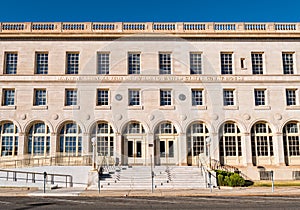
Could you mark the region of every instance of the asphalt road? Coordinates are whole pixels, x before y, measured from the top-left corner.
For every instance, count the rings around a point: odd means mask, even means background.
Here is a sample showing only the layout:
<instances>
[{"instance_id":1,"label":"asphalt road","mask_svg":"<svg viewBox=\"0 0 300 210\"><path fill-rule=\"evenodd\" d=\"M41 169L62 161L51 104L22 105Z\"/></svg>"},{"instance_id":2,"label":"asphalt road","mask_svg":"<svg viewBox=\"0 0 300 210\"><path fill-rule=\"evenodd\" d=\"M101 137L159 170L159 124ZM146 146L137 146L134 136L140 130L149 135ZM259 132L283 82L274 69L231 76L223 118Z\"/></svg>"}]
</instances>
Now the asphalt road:
<instances>
[{"instance_id":1,"label":"asphalt road","mask_svg":"<svg viewBox=\"0 0 300 210\"><path fill-rule=\"evenodd\" d=\"M188 209L263 209L300 209L300 197L262 197L248 196L246 197L0 197L0 209L6 210L47 209L61 209L65 210L70 209L74 210L79 209L140 209L144 210L149 209L179 209L183 210Z\"/></svg>"}]
</instances>

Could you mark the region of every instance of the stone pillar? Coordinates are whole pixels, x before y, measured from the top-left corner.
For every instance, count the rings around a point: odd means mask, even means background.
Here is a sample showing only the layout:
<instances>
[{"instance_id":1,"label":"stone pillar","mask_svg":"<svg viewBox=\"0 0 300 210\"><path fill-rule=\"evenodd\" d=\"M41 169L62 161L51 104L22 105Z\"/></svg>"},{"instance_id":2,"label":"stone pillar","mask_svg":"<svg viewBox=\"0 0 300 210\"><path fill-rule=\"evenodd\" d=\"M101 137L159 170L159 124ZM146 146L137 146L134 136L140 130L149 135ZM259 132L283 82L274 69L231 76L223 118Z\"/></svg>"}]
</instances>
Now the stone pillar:
<instances>
[{"instance_id":1,"label":"stone pillar","mask_svg":"<svg viewBox=\"0 0 300 210\"><path fill-rule=\"evenodd\" d=\"M220 161L219 143L218 133L211 133L210 136L211 140L210 145L210 151L211 159L213 159L219 161Z\"/></svg>"},{"instance_id":2,"label":"stone pillar","mask_svg":"<svg viewBox=\"0 0 300 210\"><path fill-rule=\"evenodd\" d=\"M143 164L148 165L150 166L151 164L151 156L152 158L152 163L154 166L154 137L153 133L147 133L145 141L146 153L148 153L144 155L146 155L146 162Z\"/></svg>"},{"instance_id":3,"label":"stone pillar","mask_svg":"<svg viewBox=\"0 0 300 210\"><path fill-rule=\"evenodd\" d=\"M114 155L116 163L116 165L120 165L124 163L124 156L122 154L122 137L121 133L115 133L115 140Z\"/></svg>"},{"instance_id":4,"label":"stone pillar","mask_svg":"<svg viewBox=\"0 0 300 210\"><path fill-rule=\"evenodd\" d=\"M20 156L21 157L28 154L27 151L25 155L25 150L27 147L25 144L25 134L23 132L19 132L18 137L18 154L17 152L18 156Z\"/></svg>"},{"instance_id":5,"label":"stone pillar","mask_svg":"<svg viewBox=\"0 0 300 210\"><path fill-rule=\"evenodd\" d=\"M273 144L274 156L275 164L281 166L285 165L284 156L284 150L283 141L283 137L282 133L278 132L274 134L273 140Z\"/></svg>"},{"instance_id":6,"label":"stone pillar","mask_svg":"<svg viewBox=\"0 0 300 210\"><path fill-rule=\"evenodd\" d=\"M187 146L186 137L186 133L180 133L177 138L178 138L177 141L177 148L174 149L177 149L178 159L178 165L183 166L187 166ZM176 154L176 151L173 152Z\"/></svg>"},{"instance_id":7,"label":"stone pillar","mask_svg":"<svg viewBox=\"0 0 300 210\"><path fill-rule=\"evenodd\" d=\"M244 166L251 166L253 165L252 161L252 157L251 142L251 137L250 133L242 133L241 140L242 151L243 163Z\"/></svg>"},{"instance_id":8,"label":"stone pillar","mask_svg":"<svg viewBox=\"0 0 300 210\"><path fill-rule=\"evenodd\" d=\"M56 156L56 152L60 150L56 150L58 149L59 142L56 142L60 139L58 138L57 137L57 133L53 132L52 134L51 132L50 139L50 155L51 157L55 157Z\"/></svg>"},{"instance_id":9,"label":"stone pillar","mask_svg":"<svg viewBox=\"0 0 300 210\"><path fill-rule=\"evenodd\" d=\"M83 133L82 140L82 156L85 156L90 154L90 150L89 148L91 144L91 140L90 135L89 133Z\"/></svg>"}]
</instances>

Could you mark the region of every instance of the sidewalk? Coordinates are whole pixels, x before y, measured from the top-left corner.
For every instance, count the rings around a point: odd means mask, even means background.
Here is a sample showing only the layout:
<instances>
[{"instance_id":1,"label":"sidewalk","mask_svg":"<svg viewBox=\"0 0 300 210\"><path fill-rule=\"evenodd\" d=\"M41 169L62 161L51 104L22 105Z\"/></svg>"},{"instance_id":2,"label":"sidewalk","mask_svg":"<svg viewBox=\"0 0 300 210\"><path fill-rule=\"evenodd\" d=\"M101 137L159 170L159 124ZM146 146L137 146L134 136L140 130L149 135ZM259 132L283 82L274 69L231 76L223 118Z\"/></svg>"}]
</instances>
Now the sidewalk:
<instances>
[{"instance_id":1,"label":"sidewalk","mask_svg":"<svg viewBox=\"0 0 300 210\"><path fill-rule=\"evenodd\" d=\"M118 190L114 191L110 190L98 192L97 190L85 190L85 188L76 187L74 188L66 188L51 190L47 190L45 194L43 190L22 188L0 188L0 196L60 196L58 197L67 196L78 196L93 197L102 196L100 197L111 196L119 197L128 196L187 196L300 196L300 187L276 187L273 193L271 188L263 187L233 188L229 188L213 189L211 193L209 189L183 189L162 190L156 189L152 194L151 190L132 190L122 191Z\"/></svg>"}]
</instances>

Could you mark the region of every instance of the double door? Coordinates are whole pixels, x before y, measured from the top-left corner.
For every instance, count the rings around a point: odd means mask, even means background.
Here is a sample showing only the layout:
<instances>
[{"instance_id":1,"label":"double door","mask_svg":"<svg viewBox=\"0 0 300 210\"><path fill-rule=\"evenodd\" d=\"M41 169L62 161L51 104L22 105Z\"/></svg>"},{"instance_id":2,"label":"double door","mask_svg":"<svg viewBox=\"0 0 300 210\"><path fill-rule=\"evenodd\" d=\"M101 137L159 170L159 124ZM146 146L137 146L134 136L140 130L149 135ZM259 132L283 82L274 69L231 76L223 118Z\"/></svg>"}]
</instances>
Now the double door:
<instances>
[{"instance_id":1,"label":"double door","mask_svg":"<svg viewBox=\"0 0 300 210\"><path fill-rule=\"evenodd\" d=\"M155 149L155 155L156 159L155 161L157 165L171 165L176 164L177 156L176 143L175 138L171 137L172 138L166 138L160 137L160 138L156 140Z\"/></svg>"}]
</instances>

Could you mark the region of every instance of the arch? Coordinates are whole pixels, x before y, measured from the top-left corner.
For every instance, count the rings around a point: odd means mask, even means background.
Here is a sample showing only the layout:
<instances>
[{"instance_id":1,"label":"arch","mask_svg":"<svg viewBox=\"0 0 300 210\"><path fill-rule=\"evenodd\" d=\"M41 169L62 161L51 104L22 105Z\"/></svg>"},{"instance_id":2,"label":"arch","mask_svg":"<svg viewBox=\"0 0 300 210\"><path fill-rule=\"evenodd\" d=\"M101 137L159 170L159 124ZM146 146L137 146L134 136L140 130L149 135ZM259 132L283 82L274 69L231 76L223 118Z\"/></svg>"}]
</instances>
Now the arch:
<instances>
[{"instance_id":1,"label":"arch","mask_svg":"<svg viewBox=\"0 0 300 210\"><path fill-rule=\"evenodd\" d=\"M286 165L292 165L294 164L299 165L300 159L300 122L295 120L291 120L291 121L286 122L282 130L283 138L284 157Z\"/></svg>"},{"instance_id":2,"label":"arch","mask_svg":"<svg viewBox=\"0 0 300 210\"><path fill-rule=\"evenodd\" d=\"M170 123L175 127L177 135L178 134L183 132L183 131L180 125L175 120L175 124L174 121L168 120L163 120L158 122L153 126L153 133L156 134L157 134L156 132L159 127L162 123Z\"/></svg>"},{"instance_id":3,"label":"arch","mask_svg":"<svg viewBox=\"0 0 300 210\"><path fill-rule=\"evenodd\" d=\"M222 126L226 123L232 122L233 123L237 124L241 132L243 133L247 132L247 128L243 122L239 120L234 118L229 118L231 119L226 119L218 123L217 128L219 129L217 130L219 133L221 128L222 130Z\"/></svg>"},{"instance_id":4,"label":"arch","mask_svg":"<svg viewBox=\"0 0 300 210\"><path fill-rule=\"evenodd\" d=\"M81 121L77 121L73 119L63 119L65 120L61 120L57 125L56 124L55 131L58 135L60 131L62 126L66 123L70 123L71 122L75 123L79 125L82 132L85 133L86 133L86 128L82 122Z\"/></svg>"},{"instance_id":5,"label":"arch","mask_svg":"<svg viewBox=\"0 0 300 210\"><path fill-rule=\"evenodd\" d=\"M258 123L263 122L261 123L266 123L270 126L272 133L278 132L278 129L275 127L277 126L275 126L268 121L264 119L257 119L255 120L250 123L248 128L247 129L248 132L250 133L253 126Z\"/></svg>"},{"instance_id":6,"label":"arch","mask_svg":"<svg viewBox=\"0 0 300 210\"><path fill-rule=\"evenodd\" d=\"M147 123L143 121L134 119L129 119L131 120L128 120L124 122L121 124L120 129L121 134L124 134L127 126L128 126L129 123L135 122L140 123L143 127L143 128L145 131L145 133L149 133L150 129L149 131L149 127Z\"/></svg>"},{"instance_id":7,"label":"arch","mask_svg":"<svg viewBox=\"0 0 300 210\"><path fill-rule=\"evenodd\" d=\"M206 120L200 119L196 119L198 120L192 120L188 122L184 128L184 132L185 130L187 133L188 128L193 124L198 122L202 122L205 123L206 127L207 126L209 133L215 133L215 129L213 125L210 123L209 124Z\"/></svg>"},{"instance_id":8,"label":"arch","mask_svg":"<svg viewBox=\"0 0 300 210\"><path fill-rule=\"evenodd\" d=\"M114 124L108 120L102 119L97 119L95 120L88 125L87 129L88 133L89 133L91 134L94 127L97 123L102 122L110 124L115 134L116 133L117 133L118 130L116 126L114 125L116 124Z\"/></svg>"},{"instance_id":9,"label":"arch","mask_svg":"<svg viewBox=\"0 0 300 210\"><path fill-rule=\"evenodd\" d=\"M4 123L5 122L11 122L15 124L17 126L19 133L22 133L23 131L23 129L18 121L12 119L8 120L2 119L1 121L0 119L0 124Z\"/></svg>"},{"instance_id":10,"label":"arch","mask_svg":"<svg viewBox=\"0 0 300 210\"><path fill-rule=\"evenodd\" d=\"M32 125L33 124L37 122L42 122L44 123L49 127L50 133L54 132L54 128L51 122L47 120L35 119L33 119L29 121L25 124L24 129L24 133L28 133L29 129Z\"/></svg>"},{"instance_id":11,"label":"arch","mask_svg":"<svg viewBox=\"0 0 300 210\"><path fill-rule=\"evenodd\" d=\"M283 132L284 127L289 123L295 122L299 123L297 122L300 122L300 118L299 120L297 119L291 118L287 120L282 123L279 127L279 132Z\"/></svg>"}]
</instances>

